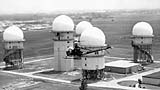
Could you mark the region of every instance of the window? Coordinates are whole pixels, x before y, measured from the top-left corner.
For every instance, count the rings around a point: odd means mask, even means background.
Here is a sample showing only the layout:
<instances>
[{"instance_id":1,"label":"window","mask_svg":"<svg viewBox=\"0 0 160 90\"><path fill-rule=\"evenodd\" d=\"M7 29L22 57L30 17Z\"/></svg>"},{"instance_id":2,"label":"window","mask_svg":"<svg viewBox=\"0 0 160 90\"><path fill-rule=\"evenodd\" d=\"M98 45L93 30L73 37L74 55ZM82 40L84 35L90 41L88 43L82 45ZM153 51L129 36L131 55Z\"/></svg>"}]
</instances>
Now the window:
<instances>
[{"instance_id":1,"label":"window","mask_svg":"<svg viewBox=\"0 0 160 90\"><path fill-rule=\"evenodd\" d=\"M67 39L69 39L69 36L67 36Z\"/></svg>"},{"instance_id":2,"label":"window","mask_svg":"<svg viewBox=\"0 0 160 90\"><path fill-rule=\"evenodd\" d=\"M84 65L87 66L87 64Z\"/></svg>"},{"instance_id":3,"label":"window","mask_svg":"<svg viewBox=\"0 0 160 90\"><path fill-rule=\"evenodd\" d=\"M58 33L60 32L56 33L56 35L58 38L59 41L60 39L60 33Z\"/></svg>"},{"instance_id":4,"label":"window","mask_svg":"<svg viewBox=\"0 0 160 90\"><path fill-rule=\"evenodd\" d=\"M84 59L87 60L87 58Z\"/></svg>"},{"instance_id":5,"label":"window","mask_svg":"<svg viewBox=\"0 0 160 90\"><path fill-rule=\"evenodd\" d=\"M143 41L141 41L141 44L143 44Z\"/></svg>"},{"instance_id":6,"label":"window","mask_svg":"<svg viewBox=\"0 0 160 90\"><path fill-rule=\"evenodd\" d=\"M67 43L70 43L68 40Z\"/></svg>"},{"instance_id":7,"label":"window","mask_svg":"<svg viewBox=\"0 0 160 90\"><path fill-rule=\"evenodd\" d=\"M57 33L56 36L59 36L60 34L61 33Z\"/></svg>"}]
</instances>

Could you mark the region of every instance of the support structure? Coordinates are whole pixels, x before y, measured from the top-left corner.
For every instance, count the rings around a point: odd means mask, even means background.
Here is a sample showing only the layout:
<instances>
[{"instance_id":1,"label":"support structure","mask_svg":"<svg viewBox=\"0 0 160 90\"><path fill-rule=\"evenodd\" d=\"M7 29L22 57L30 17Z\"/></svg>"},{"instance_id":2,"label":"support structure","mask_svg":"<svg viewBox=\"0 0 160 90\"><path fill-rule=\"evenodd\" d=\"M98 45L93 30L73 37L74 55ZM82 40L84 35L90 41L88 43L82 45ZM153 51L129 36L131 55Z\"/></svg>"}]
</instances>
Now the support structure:
<instances>
[{"instance_id":1,"label":"support structure","mask_svg":"<svg viewBox=\"0 0 160 90\"><path fill-rule=\"evenodd\" d=\"M99 80L103 79L104 75L105 61L104 54L105 56L105 50L106 50L112 47L109 47L111 46L105 44L105 39L106 41L104 33L99 28L95 27L89 27L91 28L87 28L87 30L86 30L81 34L80 41L80 45L82 54L81 58L82 62L82 76L83 76L82 78L89 80Z\"/></svg>"},{"instance_id":2,"label":"support structure","mask_svg":"<svg viewBox=\"0 0 160 90\"><path fill-rule=\"evenodd\" d=\"M53 67L55 71L70 71L74 69L74 61L73 57L69 58L67 57L66 52L67 48L72 47L73 47L73 42L74 38L73 36L74 32L73 28L74 30L74 24L71 18L65 15L61 15L61 16L56 17L54 21L53 22L53 28L52 32L54 44L54 54Z\"/></svg>"},{"instance_id":3,"label":"support structure","mask_svg":"<svg viewBox=\"0 0 160 90\"><path fill-rule=\"evenodd\" d=\"M134 54L133 52L134 58L134 62L139 62L143 63L148 62L149 63L153 63L152 49L152 45L151 42L153 41L150 41L150 44L144 44L142 40L142 42L138 44L133 41L132 44L133 50Z\"/></svg>"},{"instance_id":4,"label":"support structure","mask_svg":"<svg viewBox=\"0 0 160 90\"><path fill-rule=\"evenodd\" d=\"M153 32L152 28L148 23L144 22L139 22L141 23L137 23L133 28L133 32L132 33L133 35L131 44L133 48L133 58L134 62L139 63L145 64L149 63L153 63L153 59L154 61L152 54L152 46Z\"/></svg>"},{"instance_id":5,"label":"support structure","mask_svg":"<svg viewBox=\"0 0 160 90\"><path fill-rule=\"evenodd\" d=\"M59 71L68 71L73 70L74 64L73 58L69 57L71 58L65 57L67 56L66 53L67 48L72 47L73 47L73 31L69 31L71 32L52 32L53 36L54 46L54 58L55 56L54 61L54 70Z\"/></svg>"},{"instance_id":6,"label":"support structure","mask_svg":"<svg viewBox=\"0 0 160 90\"><path fill-rule=\"evenodd\" d=\"M19 69L23 67L23 54L24 46L23 44L25 40L24 41L24 36L22 30L16 26L12 26L8 28L4 31L3 36L3 47L4 51L3 60L5 62L6 68L17 69Z\"/></svg>"},{"instance_id":7,"label":"support structure","mask_svg":"<svg viewBox=\"0 0 160 90\"><path fill-rule=\"evenodd\" d=\"M23 67L23 48L24 50L23 43L25 41L5 41L3 42L4 44L4 54L3 59L6 65L6 67L17 68L19 69Z\"/></svg>"},{"instance_id":8,"label":"support structure","mask_svg":"<svg viewBox=\"0 0 160 90\"><path fill-rule=\"evenodd\" d=\"M81 59L82 61L82 74L83 78L89 79L91 80L95 80L102 79L104 76L105 60L104 56L105 54L105 50L102 50L100 49L104 48L102 47L103 48L99 47L84 47L90 50L98 50L102 51L97 51L89 54L83 55ZM83 51L83 50L82 48L82 52L85 52L87 51Z\"/></svg>"}]
</instances>

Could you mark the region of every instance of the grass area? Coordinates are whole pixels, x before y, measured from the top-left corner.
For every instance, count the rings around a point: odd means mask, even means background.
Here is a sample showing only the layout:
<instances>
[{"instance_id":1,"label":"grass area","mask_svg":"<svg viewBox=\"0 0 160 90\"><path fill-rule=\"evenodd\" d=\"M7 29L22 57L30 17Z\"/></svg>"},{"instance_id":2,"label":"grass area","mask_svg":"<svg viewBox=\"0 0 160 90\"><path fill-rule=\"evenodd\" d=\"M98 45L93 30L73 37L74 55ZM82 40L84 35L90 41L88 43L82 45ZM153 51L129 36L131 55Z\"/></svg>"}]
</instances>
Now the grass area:
<instances>
[{"instance_id":1,"label":"grass area","mask_svg":"<svg viewBox=\"0 0 160 90\"><path fill-rule=\"evenodd\" d=\"M130 44L130 39L127 38L131 33L132 28L134 24L140 21L145 21L149 22L152 26L154 30L154 33L155 37L153 43L153 54L155 58L155 60L159 60L160 56L159 54L160 52L160 40L159 36L160 34L159 28L160 30L160 16L158 15L150 15L144 14L146 15L141 15L135 14L137 15L114 15L112 19L106 18L101 19L97 18L98 19L93 19L91 23L95 26L98 27L103 30L105 34L107 39L106 42L114 47L110 52L110 56L113 56L125 58L131 58L132 56L132 52L133 50ZM30 31L24 32L26 41L25 43L24 56L25 57L30 57L46 55L53 55L53 45L52 36L48 29L45 31ZM51 82L42 82L42 83L29 87L21 89L22 90L52 90L54 87L54 90L64 90L65 87L65 90L78 90L78 86L57 83L55 82L49 83ZM37 68L33 71L41 69L41 67L50 66L44 62L46 61L43 62L39 62L30 64L26 64L23 70L18 71L21 72L29 72L33 70L27 68ZM7 83L11 82L18 78L22 78L19 76L8 75L1 73L0 76L0 86ZM2 33L0 33L0 58L1 58L3 54L2 39ZM119 74L109 73L108 76L109 77L113 76L115 78L121 78L126 76ZM137 83L136 81L123 81L125 82L120 82L120 84L124 85L124 86ZM89 88L88 90L117 90L115 89L114 89L90 87ZM75 65L78 69L80 66L80 61L76 60ZM50 72L50 77L56 77L56 75L60 75L52 72L51 74ZM154 64L150 66L147 67L159 67L159 64ZM66 80L65 76L69 76L65 74L61 74L64 80L65 78ZM113 59L109 59L108 61L115 60ZM49 73L46 74L43 73L44 76L48 74ZM34 67L33 64L37 64ZM73 77L69 78L73 80ZM75 21L77 22L75 23L80 22L75 20Z\"/></svg>"},{"instance_id":2,"label":"grass area","mask_svg":"<svg viewBox=\"0 0 160 90\"><path fill-rule=\"evenodd\" d=\"M131 32L133 25L139 21L146 21L150 23L153 26L154 32L155 37L153 43L153 54L155 58L155 60L159 60L160 56L159 57L160 49L160 41L159 37L160 33L159 29L160 27L160 16L158 15L146 15L148 14L142 15L138 15L117 15L113 16L114 21L113 21L109 18L98 19L93 19L91 23L95 26L98 27L103 30L106 36L107 40L106 39L107 43L108 43L114 47L111 51L110 49L110 54L111 56L128 57L132 58L132 48L130 44L130 40L127 37L132 34L131 33ZM25 43L24 56L25 57L29 57L45 55L51 54L55 53L53 51L53 45L52 36L48 29L44 31L30 31L24 32L26 41ZM2 41L2 33L0 33L0 52L0 56L1 58L3 54ZM80 20L79 21L75 20L75 23L79 22Z\"/></svg>"},{"instance_id":3,"label":"grass area","mask_svg":"<svg viewBox=\"0 0 160 90\"><path fill-rule=\"evenodd\" d=\"M50 54L53 54L53 43L51 35L49 32L50 31L28 31L30 32L25 32L25 37L26 41L25 44L24 57L38 56Z\"/></svg>"}]
</instances>

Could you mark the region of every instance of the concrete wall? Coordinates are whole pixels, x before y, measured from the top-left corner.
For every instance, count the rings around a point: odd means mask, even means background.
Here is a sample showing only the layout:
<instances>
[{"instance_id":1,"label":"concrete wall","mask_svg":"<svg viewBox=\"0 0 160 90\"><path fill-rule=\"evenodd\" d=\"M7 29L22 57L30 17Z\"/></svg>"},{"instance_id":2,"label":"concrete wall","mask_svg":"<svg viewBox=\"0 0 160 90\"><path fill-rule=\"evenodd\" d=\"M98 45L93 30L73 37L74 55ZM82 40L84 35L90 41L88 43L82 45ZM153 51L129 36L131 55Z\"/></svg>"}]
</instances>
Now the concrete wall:
<instances>
[{"instance_id":1,"label":"concrete wall","mask_svg":"<svg viewBox=\"0 0 160 90\"><path fill-rule=\"evenodd\" d=\"M114 67L110 66L106 66L105 69L106 72L112 72L116 73L125 74L129 72L127 68Z\"/></svg>"},{"instance_id":2,"label":"concrete wall","mask_svg":"<svg viewBox=\"0 0 160 90\"><path fill-rule=\"evenodd\" d=\"M139 45L145 45L152 44L152 37L135 37L133 40L134 44Z\"/></svg>"},{"instance_id":3,"label":"concrete wall","mask_svg":"<svg viewBox=\"0 0 160 90\"><path fill-rule=\"evenodd\" d=\"M142 79L143 83L147 84L156 85L160 86L160 79L151 78L145 77L143 75Z\"/></svg>"},{"instance_id":4,"label":"concrete wall","mask_svg":"<svg viewBox=\"0 0 160 90\"><path fill-rule=\"evenodd\" d=\"M81 59L82 61L82 69L87 70L91 70L104 69L105 67L105 57L104 59L105 52L106 51L103 50L99 51L91 53L84 55L83 56ZM87 48L86 50L85 50L84 48L82 52L88 52L86 51L92 50L102 49L100 48L102 47L93 47L89 46L85 48ZM90 50L88 50L87 50L88 49Z\"/></svg>"},{"instance_id":5,"label":"concrete wall","mask_svg":"<svg viewBox=\"0 0 160 90\"><path fill-rule=\"evenodd\" d=\"M19 42L21 41L17 42L4 42L4 48L7 49L13 49L14 48L19 49L23 49L24 48L23 43L24 42Z\"/></svg>"},{"instance_id":6,"label":"concrete wall","mask_svg":"<svg viewBox=\"0 0 160 90\"><path fill-rule=\"evenodd\" d=\"M104 56L100 56L102 57L82 57L82 69L87 70L91 70L104 69L105 67L105 61Z\"/></svg>"},{"instance_id":7,"label":"concrete wall","mask_svg":"<svg viewBox=\"0 0 160 90\"><path fill-rule=\"evenodd\" d=\"M54 32L53 35L53 39L56 40L69 40L74 39L73 34L73 32ZM58 34L57 35L57 33L58 33ZM58 35L59 35L59 36L58 37Z\"/></svg>"},{"instance_id":8,"label":"concrete wall","mask_svg":"<svg viewBox=\"0 0 160 90\"><path fill-rule=\"evenodd\" d=\"M74 62L73 57L68 57L70 58L66 59L66 55L67 57L66 53L67 47L73 47L73 40L69 40L71 41L54 41L54 57L55 57L53 61L53 66L54 70L59 71L68 71L73 70L74 66Z\"/></svg>"},{"instance_id":9,"label":"concrete wall","mask_svg":"<svg viewBox=\"0 0 160 90\"><path fill-rule=\"evenodd\" d=\"M123 74L128 74L134 72L138 72L138 67L140 66L136 65L135 66L123 68L124 67L115 67L109 66L105 66L105 71L107 72L111 72Z\"/></svg>"}]
</instances>

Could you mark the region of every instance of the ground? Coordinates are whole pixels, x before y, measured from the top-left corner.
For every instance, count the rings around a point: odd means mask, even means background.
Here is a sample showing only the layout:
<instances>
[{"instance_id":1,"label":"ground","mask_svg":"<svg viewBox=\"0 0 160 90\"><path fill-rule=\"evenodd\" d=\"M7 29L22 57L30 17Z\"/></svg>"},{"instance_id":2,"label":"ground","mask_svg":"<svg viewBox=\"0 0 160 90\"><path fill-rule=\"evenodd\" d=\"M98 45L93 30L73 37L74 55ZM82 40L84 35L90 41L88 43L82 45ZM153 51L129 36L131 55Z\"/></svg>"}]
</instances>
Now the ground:
<instances>
[{"instance_id":1,"label":"ground","mask_svg":"<svg viewBox=\"0 0 160 90\"><path fill-rule=\"evenodd\" d=\"M32 58L25 58L24 67L23 69L15 70L3 70L4 68L4 63L1 63L0 68L0 77L0 90L52 90L50 89L57 90L64 90L65 87L65 90L79 90L81 74L81 70L77 69L73 71L69 72L57 72L53 70L52 65L54 58L54 57L50 55L48 56L44 56ZM106 87L98 87L90 86L89 85L88 90L106 90ZM107 90L119 90L121 89L107 88ZM109 81L113 79L113 78L109 76L107 81ZM89 84L91 84L98 81L90 81ZM77 63L79 63L80 64L78 60L74 62ZM79 68L78 65L77 67L75 63L75 67Z\"/></svg>"},{"instance_id":2,"label":"ground","mask_svg":"<svg viewBox=\"0 0 160 90\"><path fill-rule=\"evenodd\" d=\"M73 74L63 72L59 73L55 72L52 71L52 65L53 59L49 58L54 55L53 48L53 43L51 35L48 29L45 31L30 31L24 32L26 41L24 47L25 47L24 51L25 63L24 68L20 70L11 70L9 71L3 70L3 67L1 67L0 74L0 90L78 90L79 85L80 83L75 82L69 83L60 82L57 80L62 79L68 81L72 81L72 79L76 79L81 76L80 75L76 73L80 71L78 71ZM160 31L159 32L160 26L160 15L154 14L138 14L138 13L133 15L129 14L125 15L120 15L116 14L112 16L114 18L97 18L95 19L93 18L91 23L95 26L100 27L98 28L102 29L106 36L106 42L115 48L109 50L109 54L106 55L109 57L119 57L114 59L112 58L108 58L107 57L106 62L117 60L121 57L121 59L130 60L132 60L133 50L130 44L130 41L129 36L131 35L131 31L134 24L140 21L144 21L148 22L152 25L154 32L155 38L154 36L153 45L153 54L156 61L159 61L160 57L159 55L160 51L160 41L159 37ZM108 79L105 81L97 82L89 84L89 90L120 90L120 88L125 89L133 89L133 88L129 86L132 84L136 84L137 82L136 80L142 75L154 72L149 70L154 70L155 67L157 72L159 67L160 69L159 63L153 64L146 67L147 71L143 72L140 72L136 74L126 75L116 74L112 73L108 73ZM75 61L75 66L76 68L80 68L80 61ZM0 44L0 56L2 59L3 52L2 48L2 44ZM0 33L0 43L2 43L2 33ZM77 23L83 19L79 20L74 20L75 23ZM148 85L149 89L156 88L158 87L153 87L149 86ZM117 85L118 82L118 86L112 87L113 85ZM3 66L3 63L0 63L0 66ZM69 78L63 78L65 77L71 77ZM43 56L41 57L36 57L38 56ZM131 79L134 77L134 80ZM42 71L45 70L47 71ZM144 73L147 72L149 73Z\"/></svg>"},{"instance_id":3,"label":"ground","mask_svg":"<svg viewBox=\"0 0 160 90\"><path fill-rule=\"evenodd\" d=\"M80 85L81 74L81 70L79 69L78 62L80 65L80 61L79 60L75 60L75 66L77 69L73 70L75 71L65 72L57 72L53 70L52 65L54 58L52 55L47 55L49 56L43 56L32 58L25 58L24 67L23 69L15 70L4 70L4 63L1 63L0 66L0 90L49 90L53 88L55 88L52 90L64 90L65 87L65 90L78 90L78 89ZM150 74L156 72L160 71L160 67L152 67L154 66L158 66L160 63L159 61L156 62L150 65L145 66L145 69L146 70L135 73L127 74L120 74L108 72L105 73L105 79L103 80L88 81L88 90L125 90L123 89L136 90L137 88L137 86L135 89L134 84L136 87L137 82L137 80L142 78L142 76ZM160 87L159 86L155 86L142 84L141 86L145 88L146 89L160 89ZM115 58L118 60L126 59L127 61L127 58L109 57L105 57L106 61L110 58L110 59L114 60Z\"/></svg>"}]
</instances>

